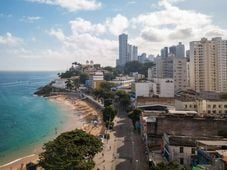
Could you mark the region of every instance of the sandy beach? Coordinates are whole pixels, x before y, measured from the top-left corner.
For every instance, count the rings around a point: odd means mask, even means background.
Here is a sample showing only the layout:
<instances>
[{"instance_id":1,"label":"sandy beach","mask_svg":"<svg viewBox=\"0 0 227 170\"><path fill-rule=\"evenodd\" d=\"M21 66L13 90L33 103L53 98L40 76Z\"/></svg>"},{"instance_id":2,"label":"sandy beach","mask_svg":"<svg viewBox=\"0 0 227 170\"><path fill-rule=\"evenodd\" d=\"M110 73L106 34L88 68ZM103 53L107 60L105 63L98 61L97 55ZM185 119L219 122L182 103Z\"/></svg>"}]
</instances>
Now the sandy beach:
<instances>
[{"instance_id":1,"label":"sandy beach","mask_svg":"<svg viewBox=\"0 0 227 170\"><path fill-rule=\"evenodd\" d=\"M59 127L55 129L55 134L54 136L50 136L50 140L57 136L63 132L64 132L76 129L81 129L93 135L97 136L102 133L104 133L104 127L102 121L102 116L100 110L98 110L92 105L89 102L82 100L71 97L73 96L65 95L57 95L59 96L55 96L49 97L49 100L56 103L61 106L62 106L65 119L66 120L62 121L62 125ZM27 163L32 162L36 163L38 160L38 155L42 150L42 145L37 145L39 146L34 146L33 151L31 151L30 155L25 156L21 158L19 158L6 164L0 166L0 170L20 170L25 169Z\"/></svg>"}]
</instances>

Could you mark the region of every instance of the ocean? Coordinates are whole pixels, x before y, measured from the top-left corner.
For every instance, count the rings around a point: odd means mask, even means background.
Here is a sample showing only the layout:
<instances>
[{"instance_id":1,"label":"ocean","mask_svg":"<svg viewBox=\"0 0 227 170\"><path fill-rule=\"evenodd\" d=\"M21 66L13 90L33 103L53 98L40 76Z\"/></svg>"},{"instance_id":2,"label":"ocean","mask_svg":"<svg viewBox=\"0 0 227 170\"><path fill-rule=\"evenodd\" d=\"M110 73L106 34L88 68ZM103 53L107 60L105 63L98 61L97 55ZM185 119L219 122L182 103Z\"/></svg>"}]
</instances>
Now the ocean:
<instances>
[{"instance_id":1,"label":"ocean","mask_svg":"<svg viewBox=\"0 0 227 170\"><path fill-rule=\"evenodd\" d=\"M33 95L37 88L44 85L48 83L52 80L57 77L57 72L0 72L0 165L4 164L18 158L26 155L25 152L29 154L35 145L40 144L49 136L54 135L56 129L62 122L63 118L61 113L61 108L57 104L52 102L45 98Z\"/></svg>"}]
</instances>

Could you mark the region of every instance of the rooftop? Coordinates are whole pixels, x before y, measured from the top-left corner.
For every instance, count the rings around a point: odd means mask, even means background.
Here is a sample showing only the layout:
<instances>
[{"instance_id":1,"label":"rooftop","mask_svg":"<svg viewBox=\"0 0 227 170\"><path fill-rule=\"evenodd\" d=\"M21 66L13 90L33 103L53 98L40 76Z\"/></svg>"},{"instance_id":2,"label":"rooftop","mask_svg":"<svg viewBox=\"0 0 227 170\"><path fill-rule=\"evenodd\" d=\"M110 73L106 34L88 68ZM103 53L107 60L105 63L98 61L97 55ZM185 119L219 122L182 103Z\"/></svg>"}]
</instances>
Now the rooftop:
<instances>
[{"instance_id":1,"label":"rooftop","mask_svg":"<svg viewBox=\"0 0 227 170\"><path fill-rule=\"evenodd\" d=\"M198 140L197 142L204 145L211 146L227 146L227 140Z\"/></svg>"},{"instance_id":2,"label":"rooftop","mask_svg":"<svg viewBox=\"0 0 227 170\"><path fill-rule=\"evenodd\" d=\"M162 97L143 97L139 96L138 98L137 96L137 105L143 105L155 103L159 103L160 105L162 104L166 104L173 105L175 104L175 100L174 98L164 97L166 98Z\"/></svg>"}]
</instances>

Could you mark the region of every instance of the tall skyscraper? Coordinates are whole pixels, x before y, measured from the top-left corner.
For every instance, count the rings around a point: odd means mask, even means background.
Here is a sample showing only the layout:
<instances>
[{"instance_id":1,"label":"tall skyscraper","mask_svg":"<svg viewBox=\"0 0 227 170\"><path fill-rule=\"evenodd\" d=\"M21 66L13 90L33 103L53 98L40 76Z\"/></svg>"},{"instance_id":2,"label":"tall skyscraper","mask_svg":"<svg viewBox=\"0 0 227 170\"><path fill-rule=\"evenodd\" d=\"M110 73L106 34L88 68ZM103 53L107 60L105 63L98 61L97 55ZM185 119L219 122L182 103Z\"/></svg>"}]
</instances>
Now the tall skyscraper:
<instances>
[{"instance_id":1,"label":"tall skyscraper","mask_svg":"<svg viewBox=\"0 0 227 170\"><path fill-rule=\"evenodd\" d=\"M183 45L180 41L179 43L176 47L176 55L174 55L178 58L184 58L185 56L185 48L184 43Z\"/></svg>"},{"instance_id":2,"label":"tall skyscraper","mask_svg":"<svg viewBox=\"0 0 227 170\"><path fill-rule=\"evenodd\" d=\"M175 56L176 56L176 46L173 46L169 47L169 53Z\"/></svg>"},{"instance_id":3,"label":"tall skyscraper","mask_svg":"<svg viewBox=\"0 0 227 170\"><path fill-rule=\"evenodd\" d=\"M138 47L137 46L133 46L133 59L134 61L138 61Z\"/></svg>"},{"instance_id":4,"label":"tall skyscraper","mask_svg":"<svg viewBox=\"0 0 227 170\"><path fill-rule=\"evenodd\" d=\"M161 57L163 58L167 58L168 56L168 47L163 47L165 48L161 49Z\"/></svg>"},{"instance_id":5,"label":"tall skyscraper","mask_svg":"<svg viewBox=\"0 0 227 170\"><path fill-rule=\"evenodd\" d=\"M128 47L128 35L126 34L122 34L120 35L119 36L119 60L118 64L122 66L124 66L126 63L128 59L128 49L127 51Z\"/></svg>"},{"instance_id":6,"label":"tall skyscraper","mask_svg":"<svg viewBox=\"0 0 227 170\"><path fill-rule=\"evenodd\" d=\"M138 47L137 47L133 45L128 44L128 35L126 34L123 34L119 35L119 59L117 59L117 65L123 66L128 62L136 60L137 62L138 58Z\"/></svg>"},{"instance_id":7,"label":"tall skyscraper","mask_svg":"<svg viewBox=\"0 0 227 170\"><path fill-rule=\"evenodd\" d=\"M227 92L227 40L223 40L220 38L214 38L211 40L207 40L206 38L202 38L201 41L196 41L190 42L190 87L195 90L199 92L200 91L210 91L223 92Z\"/></svg>"}]
</instances>

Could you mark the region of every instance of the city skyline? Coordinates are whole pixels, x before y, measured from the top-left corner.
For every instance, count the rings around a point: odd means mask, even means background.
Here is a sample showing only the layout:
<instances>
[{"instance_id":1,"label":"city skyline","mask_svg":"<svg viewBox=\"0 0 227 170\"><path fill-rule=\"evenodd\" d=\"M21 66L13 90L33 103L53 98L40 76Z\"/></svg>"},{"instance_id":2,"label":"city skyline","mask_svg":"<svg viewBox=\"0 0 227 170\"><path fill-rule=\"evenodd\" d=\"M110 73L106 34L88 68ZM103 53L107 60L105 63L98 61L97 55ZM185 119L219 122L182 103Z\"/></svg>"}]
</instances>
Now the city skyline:
<instances>
[{"instance_id":1,"label":"city skyline","mask_svg":"<svg viewBox=\"0 0 227 170\"><path fill-rule=\"evenodd\" d=\"M103 65L109 65L114 66L118 57L118 35L122 33L130 34L129 43L138 46L139 54L143 52L156 55L160 53L160 49L166 46L177 45L178 42L182 42L188 50L190 41L198 41L203 37L211 38L220 36L225 40L227 36L227 25L224 21L225 12L224 8L227 4L224 0L219 0L215 2L210 2L202 0L187 0L133 1L123 1L106 2L103 0L79 0L58 1L54 0L16 0L6 1L1 1L0 14L1 21L0 36L0 47L1 51L0 58L2 62L0 64L0 70L64 70L72 61L84 62L87 60L92 60Z\"/></svg>"}]
</instances>

